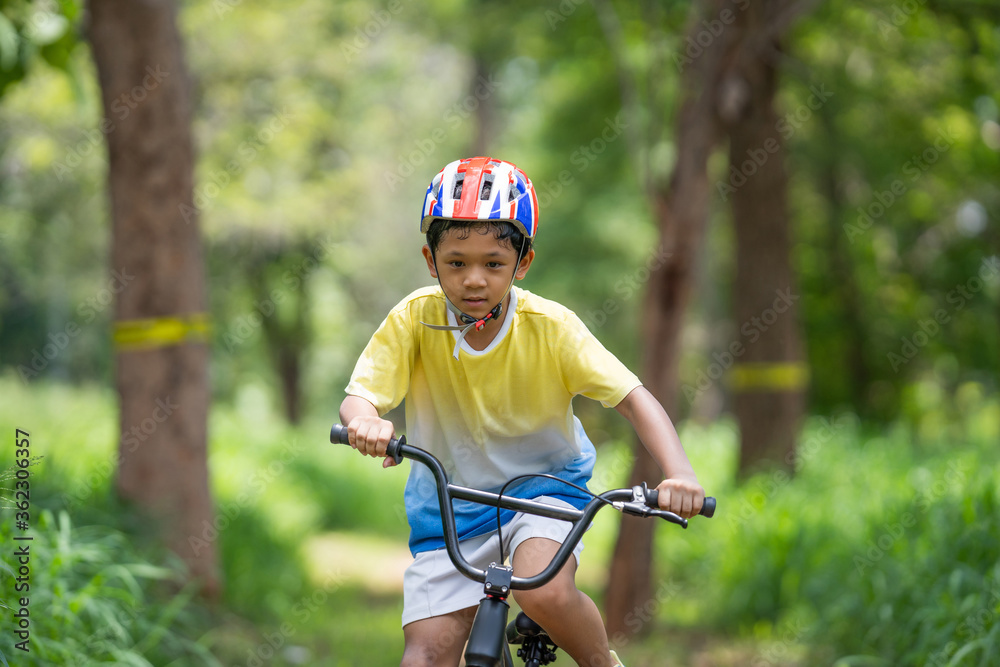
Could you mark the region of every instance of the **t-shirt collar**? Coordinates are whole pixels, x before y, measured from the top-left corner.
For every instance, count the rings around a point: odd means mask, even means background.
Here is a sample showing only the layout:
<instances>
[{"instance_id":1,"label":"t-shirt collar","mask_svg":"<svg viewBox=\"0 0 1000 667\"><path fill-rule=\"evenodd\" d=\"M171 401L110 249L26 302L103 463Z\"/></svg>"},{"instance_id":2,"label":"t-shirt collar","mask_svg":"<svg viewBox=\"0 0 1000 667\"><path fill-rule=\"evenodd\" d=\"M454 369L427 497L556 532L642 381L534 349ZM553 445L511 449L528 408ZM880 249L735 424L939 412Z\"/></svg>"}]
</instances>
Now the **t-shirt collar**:
<instances>
[{"instance_id":1,"label":"t-shirt collar","mask_svg":"<svg viewBox=\"0 0 1000 667\"><path fill-rule=\"evenodd\" d=\"M507 315L501 323L501 328L495 337L487 347L482 350L476 350L470 346L468 342L463 339L461 343L461 350L466 353L473 356L480 356L488 353L501 343L507 334L515 317L518 297L518 288L512 286L509 292L510 299L506 309ZM458 326L458 322L456 316L452 313L450 309L446 309L448 324L454 326ZM457 341L459 337L460 333L456 330L451 332Z\"/></svg>"}]
</instances>

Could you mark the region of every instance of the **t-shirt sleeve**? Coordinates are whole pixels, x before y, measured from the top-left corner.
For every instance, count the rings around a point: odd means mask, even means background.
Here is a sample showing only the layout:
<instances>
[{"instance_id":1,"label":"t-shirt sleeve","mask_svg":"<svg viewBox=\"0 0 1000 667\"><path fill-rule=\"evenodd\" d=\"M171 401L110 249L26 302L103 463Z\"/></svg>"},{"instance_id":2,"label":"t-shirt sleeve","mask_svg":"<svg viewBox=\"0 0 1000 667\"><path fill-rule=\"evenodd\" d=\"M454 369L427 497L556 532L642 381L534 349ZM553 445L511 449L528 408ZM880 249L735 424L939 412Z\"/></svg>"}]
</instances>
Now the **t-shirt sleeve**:
<instances>
[{"instance_id":1,"label":"t-shirt sleeve","mask_svg":"<svg viewBox=\"0 0 1000 667\"><path fill-rule=\"evenodd\" d=\"M606 407L615 407L633 390L642 384L638 377L600 343L581 320L574 314L570 313L564 322L564 329L557 352L560 360L560 368L564 383L569 391L599 401Z\"/></svg>"},{"instance_id":2,"label":"t-shirt sleeve","mask_svg":"<svg viewBox=\"0 0 1000 667\"><path fill-rule=\"evenodd\" d=\"M350 381L345 390L347 394L361 397L371 402L381 416L398 405L402 401L409 389L410 380L415 363L416 347L413 330L406 309L397 307L387 317L374 334L357 362Z\"/></svg>"}]
</instances>

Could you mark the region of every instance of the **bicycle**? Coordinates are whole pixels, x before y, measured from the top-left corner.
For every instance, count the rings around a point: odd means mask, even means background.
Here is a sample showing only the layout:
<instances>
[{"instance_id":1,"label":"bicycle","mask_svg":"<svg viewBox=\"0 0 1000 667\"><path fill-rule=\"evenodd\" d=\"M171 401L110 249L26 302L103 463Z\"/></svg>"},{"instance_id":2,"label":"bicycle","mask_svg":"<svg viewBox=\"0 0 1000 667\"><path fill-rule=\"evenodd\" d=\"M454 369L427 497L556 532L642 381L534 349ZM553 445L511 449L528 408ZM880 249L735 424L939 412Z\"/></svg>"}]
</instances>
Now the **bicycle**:
<instances>
[{"instance_id":1,"label":"bicycle","mask_svg":"<svg viewBox=\"0 0 1000 667\"><path fill-rule=\"evenodd\" d=\"M506 600L512 591L537 588L549 582L563 567L598 511L609 504L625 514L643 517L659 517L687 529L688 521L676 514L657 508L657 489L648 489L645 484L627 489L615 489L596 495L581 509L560 507L537 501L503 496L506 485L498 494L451 484L440 461L428 452L407 444L404 435L389 442L387 453L398 465L405 457L426 465L434 475L441 513L446 551L457 570L472 580L484 584L484 597L480 602L465 650L466 667L514 667L509 646L518 646L517 655L527 667L538 667L555 662L557 647L540 626L521 611L513 622L507 623L509 608ZM513 510L570 522L573 527L549 564L543 571L532 577L514 577L512 567L503 565L503 555L485 570L475 568L461 555L452 504L453 499L467 500L503 509ZM330 440L336 444L349 444L347 428L335 423L331 429ZM716 506L716 499L707 496L700 515L713 517Z\"/></svg>"}]
</instances>

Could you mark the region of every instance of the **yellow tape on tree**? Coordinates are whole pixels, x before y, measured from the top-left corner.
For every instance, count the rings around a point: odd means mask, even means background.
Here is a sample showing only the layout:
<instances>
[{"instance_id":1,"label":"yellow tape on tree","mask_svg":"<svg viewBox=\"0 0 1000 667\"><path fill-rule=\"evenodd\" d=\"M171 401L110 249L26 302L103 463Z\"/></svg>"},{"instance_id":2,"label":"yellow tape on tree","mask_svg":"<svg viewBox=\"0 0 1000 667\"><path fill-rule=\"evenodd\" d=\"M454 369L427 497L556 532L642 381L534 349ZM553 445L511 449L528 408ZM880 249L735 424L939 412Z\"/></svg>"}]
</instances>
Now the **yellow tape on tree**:
<instances>
[{"instance_id":1,"label":"yellow tape on tree","mask_svg":"<svg viewBox=\"0 0 1000 667\"><path fill-rule=\"evenodd\" d=\"M114 340L116 350L125 351L161 348L191 342L207 342L211 330L208 313L195 313L190 315L170 317L120 321L115 321Z\"/></svg>"},{"instance_id":2,"label":"yellow tape on tree","mask_svg":"<svg viewBox=\"0 0 1000 667\"><path fill-rule=\"evenodd\" d=\"M808 386L809 378L809 370L806 364L801 362L772 362L770 363L745 363L734 366L730 372L729 383L731 389L737 392L766 392L799 391L804 389Z\"/></svg>"}]
</instances>

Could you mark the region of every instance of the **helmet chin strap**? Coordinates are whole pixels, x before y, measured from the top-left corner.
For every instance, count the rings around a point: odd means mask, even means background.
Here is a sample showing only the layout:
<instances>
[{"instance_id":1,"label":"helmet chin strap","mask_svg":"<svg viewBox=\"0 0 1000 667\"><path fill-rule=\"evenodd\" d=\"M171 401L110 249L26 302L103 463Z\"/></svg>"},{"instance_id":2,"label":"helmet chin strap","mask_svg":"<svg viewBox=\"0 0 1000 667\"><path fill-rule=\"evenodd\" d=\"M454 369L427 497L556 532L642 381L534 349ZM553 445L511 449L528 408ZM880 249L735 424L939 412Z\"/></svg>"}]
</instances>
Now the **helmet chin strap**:
<instances>
[{"instance_id":1,"label":"helmet chin strap","mask_svg":"<svg viewBox=\"0 0 1000 667\"><path fill-rule=\"evenodd\" d=\"M458 361L460 354L461 345L466 336L473 328L477 331L481 331L490 320L499 320L503 312L503 303L512 288L520 262L523 257L524 245L519 252L517 261L510 281L500 301L491 311L481 318L476 318L461 311L449 298L439 280L446 302L447 309L451 311L462 324L457 326L447 325L437 325L421 322L425 326L435 330L460 331L452 356ZM435 272L440 276L436 264L436 257L434 257Z\"/></svg>"}]
</instances>

